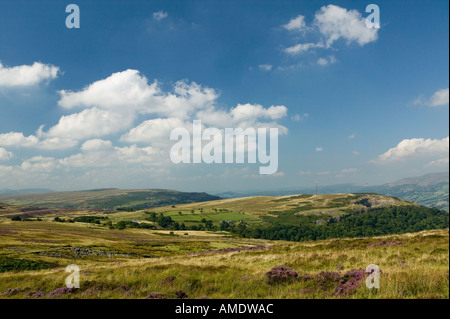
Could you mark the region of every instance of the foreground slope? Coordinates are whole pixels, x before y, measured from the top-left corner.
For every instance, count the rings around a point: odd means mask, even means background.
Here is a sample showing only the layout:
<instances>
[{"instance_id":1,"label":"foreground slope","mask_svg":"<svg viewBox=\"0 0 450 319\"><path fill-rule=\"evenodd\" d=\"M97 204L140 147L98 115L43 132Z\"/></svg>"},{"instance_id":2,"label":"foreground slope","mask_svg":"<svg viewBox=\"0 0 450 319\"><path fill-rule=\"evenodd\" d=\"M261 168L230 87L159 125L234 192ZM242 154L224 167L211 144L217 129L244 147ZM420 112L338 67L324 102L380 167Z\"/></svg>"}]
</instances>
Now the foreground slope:
<instances>
[{"instance_id":1,"label":"foreground slope","mask_svg":"<svg viewBox=\"0 0 450 319\"><path fill-rule=\"evenodd\" d=\"M300 243L236 238L227 234L193 231L170 231L136 229L110 230L81 223L65 224L50 222L15 222L3 219L0 223L0 298L179 298L183 297L196 298L449 298L449 242L448 229L370 238L339 239ZM336 289L345 276L359 269L364 269L370 264L378 265L381 270L380 289L375 291L367 289L363 280L345 295ZM288 282L273 283L266 280L266 272L279 265L290 267L298 273L298 277ZM76 263L80 268L80 288L73 291L65 289L65 266Z\"/></svg>"}]
</instances>

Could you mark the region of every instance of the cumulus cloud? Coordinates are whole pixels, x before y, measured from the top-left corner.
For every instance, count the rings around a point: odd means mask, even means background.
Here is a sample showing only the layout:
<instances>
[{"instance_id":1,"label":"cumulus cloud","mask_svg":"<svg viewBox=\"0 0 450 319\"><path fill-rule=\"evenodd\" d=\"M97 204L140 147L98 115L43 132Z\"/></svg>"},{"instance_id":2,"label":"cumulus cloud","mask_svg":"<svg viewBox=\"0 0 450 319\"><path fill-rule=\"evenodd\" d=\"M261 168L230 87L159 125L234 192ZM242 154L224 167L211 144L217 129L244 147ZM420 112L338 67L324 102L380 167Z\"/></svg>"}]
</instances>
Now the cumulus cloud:
<instances>
[{"instance_id":1,"label":"cumulus cloud","mask_svg":"<svg viewBox=\"0 0 450 319\"><path fill-rule=\"evenodd\" d=\"M60 137L78 139L82 139L94 137L99 137L122 131L130 126L133 122L134 118L133 114L114 112L94 108L84 110L80 113L76 113L61 117L59 121L55 126L51 127L45 135L52 137Z\"/></svg>"},{"instance_id":2,"label":"cumulus cloud","mask_svg":"<svg viewBox=\"0 0 450 319\"><path fill-rule=\"evenodd\" d=\"M0 61L0 87L11 87L30 86L38 84L41 82L57 78L59 71L59 67L47 64L36 62L31 65L24 65L12 67L4 67Z\"/></svg>"},{"instance_id":3,"label":"cumulus cloud","mask_svg":"<svg viewBox=\"0 0 450 319\"><path fill-rule=\"evenodd\" d=\"M447 89L442 89L435 92L431 98L429 102L429 105L434 107L435 106L449 105L449 88L445 88Z\"/></svg>"},{"instance_id":4,"label":"cumulus cloud","mask_svg":"<svg viewBox=\"0 0 450 319\"><path fill-rule=\"evenodd\" d=\"M440 106L449 105L449 88L445 88L447 89L441 89L435 92L431 97L427 99L423 95L416 99L417 100L413 103L415 104L420 105L426 105L432 107L436 107Z\"/></svg>"},{"instance_id":5,"label":"cumulus cloud","mask_svg":"<svg viewBox=\"0 0 450 319\"><path fill-rule=\"evenodd\" d=\"M122 142L123 141L134 143L148 143L151 141L153 145L159 142L163 144L167 143L167 139L171 131L175 128L188 127L187 123L184 122L177 118L158 118L156 119L148 120L143 122L129 131L120 138Z\"/></svg>"},{"instance_id":6,"label":"cumulus cloud","mask_svg":"<svg viewBox=\"0 0 450 319\"><path fill-rule=\"evenodd\" d=\"M279 134L287 134L287 128L277 123L287 115L287 108L281 104L267 107L257 104L239 104L230 108L218 107L218 91L193 82L181 81L177 82L168 89L162 89L157 81L151 82L137 70L124 70L94 82L77 91L65 90L60 91L59 107L67 113L46 129L41 125L34 135L27 136L20 132L0 133L0 147L23 147L50 150L75 148L62 158L56 158L37 156L24 160L21 165L13 167L14 175L21 176L27 172L34 177L41 172L46 174L51 171L70 174L84 169L88 173L90 168L106 169L163 167L170 165L169 150L171 146L169 138L171 130L178 127L192 128L192 120L201 120L204 127L231 128L263 127L279 128ZM13 174L3 167L4 174Z\"/></svg>"},{"instance_id":7,"label":"cumulus cloud","mask_svg":"<svg viewBox=\"0 0 450 319\"><path fill-rule=\"evenodd\" d=\"M365 19L357 10L349 10L331 4L323 7L315 14L315 22L321 34L326 37L326 44L328 48L337 40L342 39L346 40L347 44L355 42L362 46L366 44L377 40L378 36L378 29L374 28L367 28L365 24Z\"/></svg>"},{"instance_id":8,"label":"cumulus cloud","mask_svg":"<svg viewBox=\"0 0 450 319\"><path fill-rule=\"evenodd\" d=\"M341 39L345 40L346 46L356 42L359 46L363 46L378 39L378 29L374 28L367 28L365 24L365 19L357 10L350 10L334 5L322 6L321 9L315 13L314 22L309 28L305 22L304 16L300 15L293 19L282 28L292 31L303 31L314 34L318 34L315 42L301 43L285 48L284 52L290 55L297 55L307 52L312 49L318 48L325 49L330 49L335 42ZM323 66L337 62L334 56L330 56L326 58L318 58L317 64Z\"/></svg>"},{"instance_id":9,"label":"cumulus cloud","mask_svg":"<svg viewBox=\"0 0 450 319\"><path fill-rule=\"evenodd\" d=\"M12 158L13 157L13 153L10 152L3 148L0 148L0 160L8 160Z\"/></svg>"},{"instance_id":10,"label":"cumulus cloud","mask_svg":"<svg viewBox=\"0 0 450 319\"><path fill-rule=\"evenodd\" d=\"M149 146L147 147L141 148L134 144L129 146L119 147L113 146L112 142L108 140L92 139L83 143L80 153L72 155L62 159L58 160L58 165L69 168L78 167L86 168L87 167L123 167L129 164L150 165L156 165L160 164L161 158L161 153L157 150Z\"/></svg>"},{"instance_id":11,"label":"cumulus cloud","mask_svg":"<svg viewBox=\"0 0 450 319\"><path fill-rule=\"evenodd\" d=\"M55 158L50 157L36 156L22 162L21 169L26 171L37 172L50 172L55 168L56 164Z\"/></svg>"},{"instance_id":12,"label":"cumulus cloud","mask_svg":"<svg viewBox=\"0 0 450 319\"><path fill-rule=\"evenodd\" d=\"M373 162L380 163L388 163L406 159L413 158L431 156L437 156L441 155L448 154L449 150L449 137L441 139L427 139L421 138L405 139L396 146L390 149L386 152L378 156L378 158Z\"/></svg>"},{"instance_id":13,"label":"cumulus cloud","mask_svg":"<svg viewBox=\"0 0 450 319\"><path fill-rule=\"evenodd\" d=\"M4 133L0 134L0 146L22 146L27 147L36 146L39 140L37 137L32 135L27 137L24 136L23 133L17 132L10 132L8 133Z\"/></svg>"},{"instance_id":14,"label":"cumulus cloud","mask_svg":"<svg viewBox=\"0 0 450 319\"><path fill-rule=\"evenodd\" d=\"M200 111L197 114L197 118L207 125L219 128L234 127L249 128L247 127L262 128L278 128L280 134L287 134L287 128L275 122L275 120L281 119L287 115L287 108L284 106L271 106L265 109L262 105L256 104L239 104L229 111L219 110L212 108ZM264 122L260 120L273 120L270 122Z\"/></svg>"},{"instance_id":15,"label":"cumulus cloud","mask_svg":"<svg viewBox=\"0 0 450 319\"><path fill-rule=\"evenodd\" d=\"M305 19L305 17L301 15L298 15L297 17L290 20L287 24L283 26L286 30L293 31L299 31L303 30L306 26Z\"/></svg>"},{"instance_id":16,"label":"cumulus cloud","mask_svg":"<svg viewBox=\"0 0 450 319\"><path fill-rule=\"evenodd\" d=\"M21 132L0 133L0 146L27 147L49 150L67 149L73 147L78 143L76 141L70 138L55 137L41 138L39 136L41 134L38 129L38 136L32 135L26 136Z\"/></svg>"},{"instance_id":17,"label":"cumulus cloud","mask_svg":"<svg viewBox=\"0 0 450 319\"><path fill-rule=\"evenodd\" d=\"M316 152L322 152L323 151L323 147L318 147L314 150L316 150Z\"/></svg>"}]
</instances>

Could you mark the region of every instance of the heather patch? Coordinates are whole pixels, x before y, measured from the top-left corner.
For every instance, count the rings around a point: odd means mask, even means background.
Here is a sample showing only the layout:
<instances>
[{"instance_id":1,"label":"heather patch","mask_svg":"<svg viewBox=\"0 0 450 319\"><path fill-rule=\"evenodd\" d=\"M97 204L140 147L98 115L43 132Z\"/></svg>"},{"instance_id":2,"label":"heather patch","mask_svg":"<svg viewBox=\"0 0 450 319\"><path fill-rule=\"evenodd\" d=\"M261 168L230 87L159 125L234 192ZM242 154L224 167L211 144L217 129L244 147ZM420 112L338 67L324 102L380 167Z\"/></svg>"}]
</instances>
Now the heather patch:
<instances>
[{"instance_id":1,"label":"heather patch","mask_svg":"<svg viewBox=\"0 0 450 319\"><path fill-rule=\"evenodd\" d=\"M58 288L58 289L51 291L48 295L48 297L60 297L64 295L70 294L70 293L74 292L74 289L72 288Z\"/></svg>"},{"instance_id":2,"label":"heather patch","mask_svg":"<svg viewBox=\"0 0 450 319\"><path fill-rule=\"evenodd\" d=\"M341 280L340 280L339 284L335 289L335 295L342 295L347 296L355 293L357 289L361 286L362 281L366 278L367 273L364 269L360 268L361 269L354 269L350 270L343 275Z\"/></svg>"},{"instance_id":3,"label":"heather patch","mask_svg":"<svg viewBox=\"0 0 450 319\"><path fill-rule=\"evenodd\" d=\"M293 282L298 276L297 272L296 272L290 268L285 266L277 266L266 272L265 276L266 282L270 285L285 283Z\"/></svg>"}]
</instances>

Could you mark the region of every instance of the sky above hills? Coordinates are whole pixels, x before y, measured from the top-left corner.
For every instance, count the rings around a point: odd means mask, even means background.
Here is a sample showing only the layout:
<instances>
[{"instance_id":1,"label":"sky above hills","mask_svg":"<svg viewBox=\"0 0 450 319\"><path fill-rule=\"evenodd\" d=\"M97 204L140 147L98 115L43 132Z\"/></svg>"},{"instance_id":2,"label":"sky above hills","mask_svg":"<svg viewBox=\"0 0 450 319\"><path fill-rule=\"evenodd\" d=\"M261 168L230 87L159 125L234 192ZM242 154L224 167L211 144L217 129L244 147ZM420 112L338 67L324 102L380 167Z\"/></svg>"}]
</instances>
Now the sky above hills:
<instances>
[{"instance_id":1,"label":"sky above hills","mask_svg":"<svg viewBox=\"0 0 450 319\"><path fill-rule=\"evenodd\" d=\"M195 191L261 190L274 188L349 183L380 184L407 177L448 170L449 146L449 1L377 1L380 11L380 29L368 29L365 24L367 2L359 1L250 1L136 1L42 1L2 0L0 4L0 188L48 188L56 190L88 189L106 187L135 188L166 188ZM175 142L168 139L174 127L192 128L192 120L201 120L205 127L227 128L276 127L279 131L278 172L271 175L259 175L260 164L172 164L168 151ZM66 28L66 5L76 3L80 9L80 29Z\"/></svg>"}]
</instances>

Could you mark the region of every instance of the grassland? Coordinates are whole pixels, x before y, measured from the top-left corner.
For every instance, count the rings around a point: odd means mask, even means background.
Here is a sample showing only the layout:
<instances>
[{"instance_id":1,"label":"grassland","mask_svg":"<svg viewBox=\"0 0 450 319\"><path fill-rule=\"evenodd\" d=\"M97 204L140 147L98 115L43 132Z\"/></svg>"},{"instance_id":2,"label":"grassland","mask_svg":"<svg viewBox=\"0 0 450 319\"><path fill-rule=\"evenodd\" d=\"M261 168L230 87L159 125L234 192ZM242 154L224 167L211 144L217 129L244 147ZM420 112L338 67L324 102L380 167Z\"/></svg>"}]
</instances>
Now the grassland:
<instances>
[{"instance_id":1,"label":"grassland","mask_svg":"<svg viewBox=\"0 0 450 319\"><path fill-rule=\"evenodd\" d=\"M370 238L346 239L299 243L236 238L220 232L144 230L139 229L111 230L82 223L69 224L43 221L39 222L15 222L0 218L0 260L17 261L22 260L14 270L0 272L0 298L49 298L50 292L63 287L66 276L65 267L70 264L77 264L81 270L81 287L74 292L62 295L57 298L144 298L153 292L175 299L180 289L192 298L449 298L449 244L448 229L393 236ZM265 280L265 273L275 266L284 265L293 269L301 275L317 276L322 271L344 272L356 268L364 268L370 264L376 264L382 269L380 288L376 293L369 291L363 283L355 293L349 296L335 296L333 284L324 286L313 280L270 285ZM267 249L262 249L225 252L221 249L232 247L246 247L263 245ZM45 267L40 268L29 268L30 261Z\"/></svg>"},{"instance_id":2,"label":"grassland","mask_svg":"<svg viewBox=\"0 0 450 319\"><path fill-rule=\"evenodd\" d=\"M149 210L126 212L95 210L57 209L41 209L0 204L0 298L144 298L150 295L168 298L178 298L182 292L191 298L413 298L449 298L449 234L448 229L379 237L325 240L310 242L290 242L243 238L221 231L166 230L153 223L157 229L109 229L104 220L99 224L76 222L55 222L54 217L73 218L86 215L107 217L113 223L135 219L139 223L148 223ZM233 199L157 207L150 210L191 226L197 224L203 219L211 220L216 225L224 220L235 221L246 220L247 224L262 225L267 217L278 218L280 212L285 212L283 216L314 215L339 216L349 211L362 211L368 207L413 206L417 204L374 194L337 194L333 195L305 195ZM334 277L344 278L345 273L353 269L365 269L368 264L376 264L381 268L380 290L369 290L362 281L354 292L344 295L336 294L337 281ZM298 273L298 280L275 284L266 281L266 272L279 265L290 267ZM65 286L65 266L76 263L81 269L81 287L71 292L54 293ZM21 221L12 221L11 216L26 218Z\"/></svg>"},{"instance_id":3,"label":"grassland","mask_svg":"<svg viewBox=\"0 0 450 319\"><path fill-rule=\"evenodd\" d=\"M115 209L134 210L174 204L196 202L219 199L219 197L206 194L207 193L188 193L170 190L151 189L145 190L100 189L96 190L92 190L67 192L58 192L35 194L1 195L0 201L8 204L50 208L96 209Z\"/></svg>"}]
</instances>

